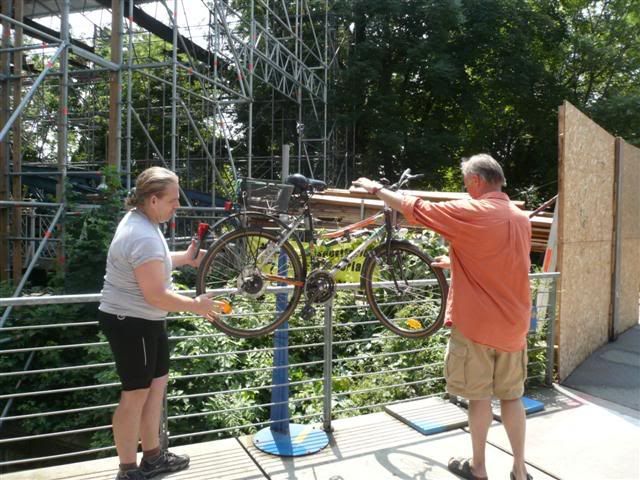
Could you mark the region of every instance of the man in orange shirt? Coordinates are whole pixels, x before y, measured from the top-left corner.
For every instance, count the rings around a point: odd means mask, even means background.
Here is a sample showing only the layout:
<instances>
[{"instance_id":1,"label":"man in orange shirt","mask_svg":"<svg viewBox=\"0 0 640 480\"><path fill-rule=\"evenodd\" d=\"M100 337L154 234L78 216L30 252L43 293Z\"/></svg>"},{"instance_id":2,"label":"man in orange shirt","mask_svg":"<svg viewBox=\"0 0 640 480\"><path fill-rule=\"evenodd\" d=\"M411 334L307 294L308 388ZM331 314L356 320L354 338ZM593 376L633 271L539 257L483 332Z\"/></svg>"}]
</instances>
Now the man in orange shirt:
<instances>
[{"instance_id":1,"label":"man in orange shirt","mask_svg":"<svg viewBox=\"0 0 640 480\"><path fill-rule=\"evenodd\" d=\"M486 479L485 452L486 439L492 419L491 401L492 395L500 399L502 421L510 441L513 453L512 480L532 479L526 471L524 456L525 432L525 413L521 401L523 395L527 361L526 338L529 325L531 302L528 276L530 265L531 229L528 217L510 202L509 197L500 190L505 183L502 168L490 155L478 154L461 163L465 187L471 199L434 203L387 190L379 183L363 177L352 183L374 194L394 209L402 212L409 221L422 224L442 235L449 243L449 257L438 257L432 266L451 269L451 285L448 296L445 323L452 328L445 360L445 374L448 392L468 399L473 458L452 458L449 462L449 470L466 479Z\"/></svg>"}]
</instances>

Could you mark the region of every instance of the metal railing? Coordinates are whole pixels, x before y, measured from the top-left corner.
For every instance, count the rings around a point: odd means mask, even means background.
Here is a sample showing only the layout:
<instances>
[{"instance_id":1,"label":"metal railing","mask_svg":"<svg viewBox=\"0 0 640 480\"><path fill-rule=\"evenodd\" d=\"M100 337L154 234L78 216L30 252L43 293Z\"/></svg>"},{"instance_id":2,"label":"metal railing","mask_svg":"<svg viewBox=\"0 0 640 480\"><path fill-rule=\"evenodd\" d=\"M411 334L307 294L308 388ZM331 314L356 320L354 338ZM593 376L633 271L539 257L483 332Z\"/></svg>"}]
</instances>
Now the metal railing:
<instances>
[{"instance_id":1,"label":"metal railing","mask_svg":"<svg viewBox=\"0 0 640 480\"><path fill-rule=\"evenodd\" d=\"M251 433L274 422L269 413L273 406L288 404L291 422L320 423L329 431L333 419L376 411L389 404L444 394L442 364L447 337L446 329L428 339L410 340L396 336L377 323L356 284L338 284L339 294L308 322L294 315L288 326L289 343L287 347L275 348L271 336L245 340L233 339L221 333L205 320L184 315L171 315L167 322L170 340L174 344L163 432L171 443L188 443ZM115 454L111 436L111 414L117 404L120 386L108 346L91 315L89 305L95 310L100 294L11 298L0 298L0 308L14 306L13 314L0 330L0 336L8 339L0 352L0 404L2 409L0 420L0 470L15 470ZM529 383L551 383L553 372L553 332L557 273L531 275L535 317L529 343ZM285 384L272 384L273 364L274 353L285 348L289 356L289 381ZM269 396L273 388L284 386L290 390L288 402L274 402ZM89 311L84 319L74 310L81 307Z\"/></svg>"}]
</instances>

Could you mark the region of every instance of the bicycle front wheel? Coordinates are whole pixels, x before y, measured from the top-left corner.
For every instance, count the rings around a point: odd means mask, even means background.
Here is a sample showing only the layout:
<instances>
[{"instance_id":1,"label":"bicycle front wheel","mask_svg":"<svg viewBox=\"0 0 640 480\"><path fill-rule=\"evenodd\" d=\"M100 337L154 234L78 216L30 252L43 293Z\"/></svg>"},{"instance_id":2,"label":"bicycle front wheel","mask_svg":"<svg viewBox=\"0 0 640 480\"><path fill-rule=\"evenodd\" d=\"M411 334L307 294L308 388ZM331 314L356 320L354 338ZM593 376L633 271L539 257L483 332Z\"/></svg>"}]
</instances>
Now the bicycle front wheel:
<instances>
[{"instance_id":1,"label":"bicycle front wheel","mask_svg":"<svg viewBox=\"0 0 640 480\"><path fill-rule=\"evenodd\" d=\"M212 245L202 261L198 271L196 287L198 294L214 291L213 299L226 299L231 305L231 312L227 314L220 314L216 326L229 335L242 338L253 337L267 334L275 329L290 317L299 301L304 285L304 272L299 258L291 244L286 241L279 249L277 245L278 238L275 234L259 229L239 229L224 235Z\"/></svg>"},{"instance_id":2,"label":"bicycle front wheel","mask_svg":"<svg viewBox=\"0 0 640 480\"><path fill-rule=\"evenodd\" d=\"M433 260L419 248L407 242L394 241L389 248L385 245L378 246L366 260L363 266L362 279L367 299L375 315L382 324L398 335L410 338L419 338L431 335L443 325L448 287L445 277L440 269L435 269L430 265Z\"/></svg>"}]
</instances>

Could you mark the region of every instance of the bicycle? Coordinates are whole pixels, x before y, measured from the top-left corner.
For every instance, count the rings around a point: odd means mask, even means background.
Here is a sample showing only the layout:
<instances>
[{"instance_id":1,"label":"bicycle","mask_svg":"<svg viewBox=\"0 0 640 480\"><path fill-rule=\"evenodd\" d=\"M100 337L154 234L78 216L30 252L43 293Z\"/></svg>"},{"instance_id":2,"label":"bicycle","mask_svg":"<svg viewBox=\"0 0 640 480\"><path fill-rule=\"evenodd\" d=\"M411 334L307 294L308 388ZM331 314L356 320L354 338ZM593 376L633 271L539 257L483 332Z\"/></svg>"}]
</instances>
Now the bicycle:
<instances>
[{"instance_id":1,"label":"bicycle","mask_svg":"<svg viewBox=\"0 0 640 480\"><path fill-rule=\"evenodd\" d=\"M271 332L291 317L304 294L305 304L301 313L306 320L314 314L314 305L327 303L334 297L336 290L335 274L348 266L360 255L366 253L360 276L360 287L364 290L367 302L377 319L392 332L407 338L427 337L437 331L443 323L448 286L441 270L431 266L433 259L414 244L397 238L398 229L394 219L394 212L387 206L373 216L321 236L332 240L367 235L364 241L334 265L318 265L312 251L318 238L313 226L313 218L309 200L313 194L326 189L326 183L296 174L287 177L286 184L292 187L286 196L295 201L302 212L287 220L264 212L240 212L213 225L210 230L227 230L210 245L198 269L196 287L198 295L216 289L216 296L227 299L232 304L232 313L220 315L216 326L229 335L242 338L253 337ZM388 189L397 190L422 175L412 175L408 168L394 185L384 180ZM381 218L385 219L383 224L370 230L360 230L373 224ZM305 249L303 241L309 242L309 250ZM307 274L307 264L314 268Z\"/></svg>"}]
</instances>

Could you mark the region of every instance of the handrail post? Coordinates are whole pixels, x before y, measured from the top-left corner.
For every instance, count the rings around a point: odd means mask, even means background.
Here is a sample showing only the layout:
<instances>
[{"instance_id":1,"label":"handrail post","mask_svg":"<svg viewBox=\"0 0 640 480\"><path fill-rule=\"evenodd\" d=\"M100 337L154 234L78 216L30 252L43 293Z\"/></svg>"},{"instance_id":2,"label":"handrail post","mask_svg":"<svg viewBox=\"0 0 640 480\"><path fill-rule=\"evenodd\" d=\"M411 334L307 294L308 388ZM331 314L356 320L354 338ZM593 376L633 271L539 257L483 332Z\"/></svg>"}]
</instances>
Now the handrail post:
<instances>
[{"instance_id":1,"label":"handrail post","mask_svg":"<svg viewBox=\"0 0 640 480\"><path fill-rule=\"evenodd\" d=\"M323 390L323 431L328 432L334 431L331 424L332 416L332 360L333 354L332 350L333 334L333 298L325 304L324 313L324 357Z\"/></svg>"},{"instance_id":2,"label":"handrail post","mask_svg":"<svg viewBox=\"0 0 640 480\"><path fill-rule=\"evenodd\" d=\"M547 385L551 385L553 381L554 359L555 349L556 308L557 284L557 277L551 277L548 301L548 315L547 346L546 372L545 379Z\"/></svg>"}]
</instances>

